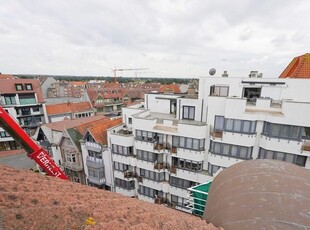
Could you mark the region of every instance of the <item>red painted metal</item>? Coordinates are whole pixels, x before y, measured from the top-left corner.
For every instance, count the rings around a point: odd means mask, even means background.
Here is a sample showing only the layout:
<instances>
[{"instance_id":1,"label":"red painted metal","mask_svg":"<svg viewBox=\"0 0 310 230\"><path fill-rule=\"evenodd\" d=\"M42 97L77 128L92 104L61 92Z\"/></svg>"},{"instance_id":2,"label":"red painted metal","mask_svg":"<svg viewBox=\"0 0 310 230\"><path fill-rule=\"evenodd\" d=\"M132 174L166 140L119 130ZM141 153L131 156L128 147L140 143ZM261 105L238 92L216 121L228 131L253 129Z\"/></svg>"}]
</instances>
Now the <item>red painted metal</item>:
<instances>
[{"instance_id":1,"label":"red painted metal","mask_svg":"<svg viewBox=\"0 0 310 230\"><path fill-rule=\"evenodd\" d=\"M11 116L0 106L0 124L4 130L12 136L14 140L20 144L26 151L28 153L27 156L35 161L48 175L68 180L67 176L61 170L55 163L45 150L41 147L33 140L29 136Z\"/></svg>"}]
</instances>

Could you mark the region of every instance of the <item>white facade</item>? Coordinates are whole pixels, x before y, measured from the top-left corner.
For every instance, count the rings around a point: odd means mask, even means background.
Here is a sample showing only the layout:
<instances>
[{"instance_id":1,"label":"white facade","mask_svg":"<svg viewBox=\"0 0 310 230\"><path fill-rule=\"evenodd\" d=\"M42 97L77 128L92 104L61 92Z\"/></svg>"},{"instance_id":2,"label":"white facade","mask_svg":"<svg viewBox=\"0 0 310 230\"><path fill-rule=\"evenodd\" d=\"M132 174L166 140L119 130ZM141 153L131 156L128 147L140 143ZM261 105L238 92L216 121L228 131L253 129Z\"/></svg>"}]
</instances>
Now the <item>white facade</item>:
<instances>
[{"instance_id":1,"label":"white facade","mask_svg":"<svg viewBox=\"0 0 310 230\"><path fill-rule=\"evenodd\" d=\"M187 188L200 183L209 182L219 169L228 167L243 160L261 158L269 158L288 161L306 168L310 168L310 149L309 145L310 133L310 121L307 116L310 112L310 94L308 90L310 86L310 80L246 78L229 78L210 77L200 78L198 99L193 96L150 94L145 95L145 103L123 109L123 125L110 129L108 133L109 149L112 156L114 175L112 191L144 200L157 203L164 203L187 212Z\"/></svg>"}]
</instances>

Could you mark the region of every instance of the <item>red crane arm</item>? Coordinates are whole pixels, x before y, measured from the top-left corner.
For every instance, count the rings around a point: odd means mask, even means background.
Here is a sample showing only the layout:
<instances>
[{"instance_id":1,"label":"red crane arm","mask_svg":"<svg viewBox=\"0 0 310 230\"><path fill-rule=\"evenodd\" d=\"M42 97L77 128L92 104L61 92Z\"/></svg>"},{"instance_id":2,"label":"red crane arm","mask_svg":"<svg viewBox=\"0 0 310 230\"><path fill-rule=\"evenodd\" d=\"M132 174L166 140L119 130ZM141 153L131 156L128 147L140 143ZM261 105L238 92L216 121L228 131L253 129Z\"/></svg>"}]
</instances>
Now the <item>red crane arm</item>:
<instances>
[{"instance_id":1,"label":"red crane arm","mask_svg":"<svg viewBox=\"0 0 310 230\"><path fill-rule=\"evenodd\" d=\"M27 152L27 156L35 161L48 175L68 180L67 176L63 173L61 169L58 167L45 150L34 141L29 136L11 116L0 106L0 125L5 131L11 135L13 139L21 145Z\"/></svg>"}]
</instances>

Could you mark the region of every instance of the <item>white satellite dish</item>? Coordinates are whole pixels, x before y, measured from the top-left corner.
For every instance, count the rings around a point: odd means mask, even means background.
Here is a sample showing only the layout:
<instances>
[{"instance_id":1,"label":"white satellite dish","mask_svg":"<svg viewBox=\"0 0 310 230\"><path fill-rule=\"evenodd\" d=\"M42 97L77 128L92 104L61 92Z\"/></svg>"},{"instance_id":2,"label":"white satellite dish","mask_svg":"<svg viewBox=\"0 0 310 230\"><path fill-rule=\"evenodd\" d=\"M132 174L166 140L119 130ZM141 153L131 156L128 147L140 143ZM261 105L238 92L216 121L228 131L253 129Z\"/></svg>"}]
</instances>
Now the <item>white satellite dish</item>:
<instances>
[{"instance_id":1,"label":"white satellite dish","mask_svg":"<svg viewBox=\"0 0 310 230\"><path fill-rule=\"evenodd\" d=\"M215 68L211 68L209 71L209 73L211 76L215 75L216 71L216 69Z\"/></svg>"}]
</instances>

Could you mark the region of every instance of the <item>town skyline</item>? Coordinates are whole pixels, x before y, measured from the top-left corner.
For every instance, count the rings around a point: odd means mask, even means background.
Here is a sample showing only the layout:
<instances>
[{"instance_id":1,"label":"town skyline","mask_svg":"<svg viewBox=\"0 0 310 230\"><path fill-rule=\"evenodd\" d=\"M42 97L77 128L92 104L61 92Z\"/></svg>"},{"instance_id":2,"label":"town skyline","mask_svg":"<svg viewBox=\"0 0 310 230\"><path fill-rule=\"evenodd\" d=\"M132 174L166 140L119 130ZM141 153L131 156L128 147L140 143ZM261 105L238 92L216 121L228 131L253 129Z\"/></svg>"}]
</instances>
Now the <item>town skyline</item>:
<instances>
[{"instance_id":1,"label":"town skyline","mask_svg":"<svg viewBox=\"0 0 310 230\"><path fill-rule=\"evenodd\" d=\"M74 75L113 76L112 68L148 68L148 70L139 72L132 71L121 74L132 78L136 75L148 77L161 77L196 78L209 75L209 69L216 68L218 76L226 69L229 75L235 77L246 77L251 70L256 70L263 73L265 78L277 78L286 65L292 58L308 52L309 33L305 30L310 24L308 13L310 8L310 3L306 1L265 1L257 3L249 0L242 0L227 3L227 1L162 1L150 2L132 1L128 2L120 1L93 1L89 2L77 1L54 1L50 3L33 0L29 1L20 1L16 0L3 3L0 10L0 48L2 52L0 60L0 72L11 74Z\"/></svg>"}]
</instances>

